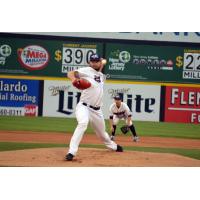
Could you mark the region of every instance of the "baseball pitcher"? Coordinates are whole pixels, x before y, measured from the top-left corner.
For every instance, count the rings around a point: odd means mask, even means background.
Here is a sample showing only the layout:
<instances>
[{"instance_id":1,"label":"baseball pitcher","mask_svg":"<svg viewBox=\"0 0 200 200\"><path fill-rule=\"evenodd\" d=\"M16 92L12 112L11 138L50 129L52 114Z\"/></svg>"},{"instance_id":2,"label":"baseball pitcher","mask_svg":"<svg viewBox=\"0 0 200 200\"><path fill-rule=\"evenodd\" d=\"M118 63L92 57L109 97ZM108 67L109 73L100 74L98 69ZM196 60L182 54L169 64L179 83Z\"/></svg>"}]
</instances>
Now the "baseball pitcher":
<instances>
[{"instance_id":1,"label":"baseball pitcher","mask_svg":"<svg viewBox=\"0 0 200 200\"><path fill-rule=\"evenodd\" d=\"M103 96L103 88L105 77L101 72L104 65L102 61L103 59L97 54L92 54L90 57L89 67L81 68L75 71L68 72L68 77L72 82L75 87L82 90L82 92L79 103L78 103L76 108L75 113L78 123L70 142L69 150L65 158L68 161L72 161L78 150L78 148L85 131L86 131L89 121L96 134L103 142L109 149L119 152L123 152L123 148L110 139L109 134L105 130L105 123L102 111L101 109Z\"/></svg>"},{"instance_id":2,"label":"baseball pitcher","mask_svg":"<svg viewBox=\"0 0 200 200\"><path fill-rule=\"evenodd\" d=\"M110 118L109 123L110 121L111 136L111 140L113 140L114 142L115 136L116 128L119 121L120 120L125 120L126 125L122 127L121 128L122 133L126 134L129 130L131 130L133 137L133 141L137 142L139 141L139 137L138 137L131 119L132 115L128 106L126 103L122 102L121 96L120 95L116 95L114 98L114 103L112 104L111 105L109 109L110 114Z\"/></svg>"}]
</instances>

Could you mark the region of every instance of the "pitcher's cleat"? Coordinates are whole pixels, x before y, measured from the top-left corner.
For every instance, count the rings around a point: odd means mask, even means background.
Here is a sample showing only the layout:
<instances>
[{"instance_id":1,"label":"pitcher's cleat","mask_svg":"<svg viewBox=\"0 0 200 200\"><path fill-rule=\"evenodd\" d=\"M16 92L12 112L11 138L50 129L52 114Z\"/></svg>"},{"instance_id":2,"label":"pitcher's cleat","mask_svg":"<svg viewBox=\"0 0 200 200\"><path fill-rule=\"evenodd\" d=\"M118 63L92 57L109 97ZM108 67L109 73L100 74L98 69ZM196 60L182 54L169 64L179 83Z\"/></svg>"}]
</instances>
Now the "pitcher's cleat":
<instances>
[{"instance_id":1,"label":"pitcher's cleat","mask_svg":"<svg viewBox=\"0 0 200 200\"><path fill-rule=\"evenodd\" d=\"M113 142L115 140L115 136L111 136L110 138Z\"/></svg>"},{"instance_id":2,"label":"pitcher's cleat","mask_svg":"<svg viewBox=\"0 0 200 200\"><path fill-rule=\"evenodd\" d=\"M123 152L123 148L119 145L117 145L117 149L116 152Z\"/></svg>"},{"instance_id":3,"label":"pitcher's cleat","mask_svg":"<svg viewBox=\"0 0 200 200\"><path fill-rule=\"evenodd\" d=\"M72 161L74 156L75 155L73 155L70 153L69 153L65 156L65 160L68 161Z\"/></svg>"}]
</instances>

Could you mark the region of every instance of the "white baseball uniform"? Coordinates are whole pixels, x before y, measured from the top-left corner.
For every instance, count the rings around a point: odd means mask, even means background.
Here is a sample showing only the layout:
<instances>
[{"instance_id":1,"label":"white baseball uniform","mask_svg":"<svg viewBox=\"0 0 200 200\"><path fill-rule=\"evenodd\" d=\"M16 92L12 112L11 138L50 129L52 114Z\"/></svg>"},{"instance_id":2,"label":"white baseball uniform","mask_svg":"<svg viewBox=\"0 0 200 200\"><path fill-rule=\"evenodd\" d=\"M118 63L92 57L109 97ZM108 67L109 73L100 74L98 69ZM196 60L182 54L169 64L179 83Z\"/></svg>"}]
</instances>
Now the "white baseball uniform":
<instances>
[{"instance_id":1,"label":"white baseball uniform","mask_svg":"<svg viewBox=\"0 0 200 200\"><path fill-rule=\"evenodd\" d=\"M97 71L90 67L84 67L86 68L81 68L76 71L79 73L79 78L83 78L87 80L91 83L91 87L82 91L80 101L77 106L75 112L78 123L78 124L72 137L70 143L69 149L69 153L70 153L75 156L78 150L78 148L84 133L86 130L89 122L90 122L96 134L104 143L107 147L113 150L117 150L117 144L111 140L108 134L105 130L105 123L102 111L101 110L103 95L103 87L105 78L103 74L102 73Z\"/></svg>"},{"instance_id":2,"label":"white baseball uniform","mask_svg":"<svg viewBox=\"0 0 200 200\"><path fill-rule=\"evenodd\" d=\"M117 125L120 119L125 120L126 124L130 126L132 125L132 121L130 122L131 124L127 124L128 122L127 118L132 116L132 115L130 110L126 103L122 102L121 103L121 104L119 108L116 105L116 103L111 104L110 109L109 107L110 118L113 118L113 125Z\"/></svg>"}]
</instances>

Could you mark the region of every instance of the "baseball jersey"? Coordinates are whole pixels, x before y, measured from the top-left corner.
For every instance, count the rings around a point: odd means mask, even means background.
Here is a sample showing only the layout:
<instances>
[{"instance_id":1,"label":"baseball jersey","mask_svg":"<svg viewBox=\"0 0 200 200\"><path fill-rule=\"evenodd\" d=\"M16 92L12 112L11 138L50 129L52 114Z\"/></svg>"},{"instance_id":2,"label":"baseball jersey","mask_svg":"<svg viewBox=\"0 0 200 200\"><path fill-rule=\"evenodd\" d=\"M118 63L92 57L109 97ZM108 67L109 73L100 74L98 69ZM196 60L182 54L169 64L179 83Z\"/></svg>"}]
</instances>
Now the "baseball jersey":
<instances>
[{"instance_id":1,"label":"baseball jersey","mask_svg":"<svg viewBox=\"0 0 200 200\"><path fill-rule=\"evenodd\" d=\"M91 67L85 67L77 70L75 70L79 73L79 77L87 80L91 83L91 87L87 89L83 90L80 99L80 101L88 104L89 105L96 107L98 107L102 106L103 98L103 88L105 77L103 74L103 73L97 71Z\"/></svg>"},{"instance_id":2,"label":"baseball jersey","mask_svg":"<svg viewBox=\"0 0 200 200\"><path fill-rule=\"evenodd\" d=\"M132 116L129 108L126 103L122 102L121 101L121 106L118 108L116 105L116 103L111 104L110 108L109 109L110 115L110 119L114 118L113 117L113 115L114 115L119 118L126 118Z\"/></svg>"}]
</instances>

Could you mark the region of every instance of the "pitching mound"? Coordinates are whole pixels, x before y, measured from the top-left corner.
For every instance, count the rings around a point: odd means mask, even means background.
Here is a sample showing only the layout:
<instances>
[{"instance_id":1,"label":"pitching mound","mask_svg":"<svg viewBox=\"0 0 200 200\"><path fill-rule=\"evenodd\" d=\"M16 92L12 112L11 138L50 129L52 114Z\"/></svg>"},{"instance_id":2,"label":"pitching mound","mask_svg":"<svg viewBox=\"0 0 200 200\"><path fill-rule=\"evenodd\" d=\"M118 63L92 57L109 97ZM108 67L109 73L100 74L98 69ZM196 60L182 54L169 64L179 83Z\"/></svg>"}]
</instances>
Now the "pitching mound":
<instances>
[{"instance_id":1,"label":"pitching mound","mask_svg":"<svg viewBox=\"0 0 200 200\"><path fill-rule=\"evenodd\" d=\"M86 166L97 167L105 167L109 166L118 167L126 167L143 166L147 167L156 166L194 166L200 166L200 161L193 159L177 155L171 154L139 152L128 151L121 153L114 152L104 149L80 148L78 154L75 159L71 162L63 160L66 153L66 148L47 148L45 149L38 149L24 150L1 152L0 155L0 166L33 166L31 167L38 166L67 167L73 167L71 166L80 167Z\"/></svg>"}]
</instances>

